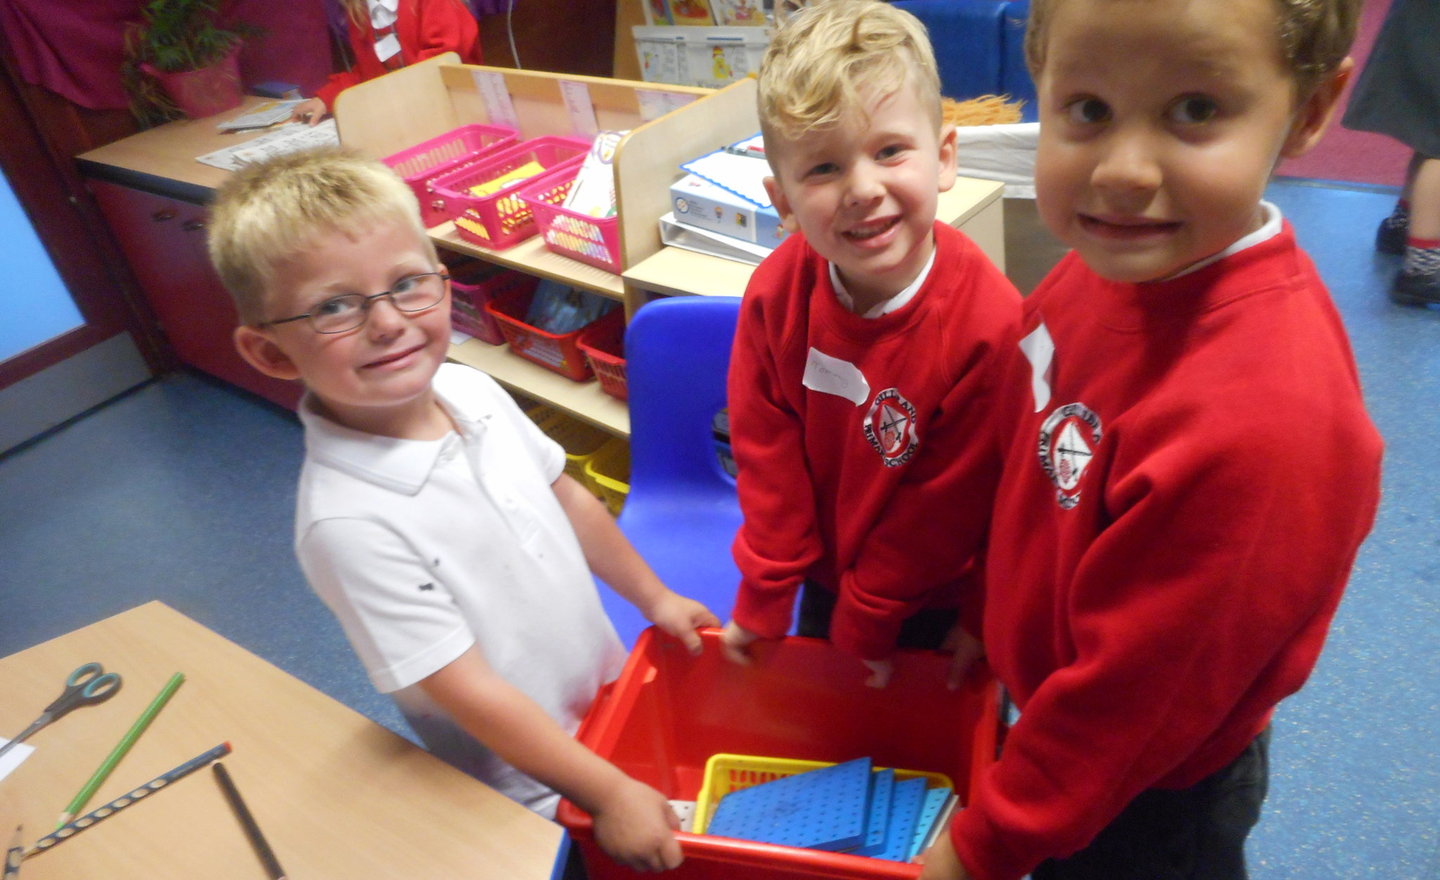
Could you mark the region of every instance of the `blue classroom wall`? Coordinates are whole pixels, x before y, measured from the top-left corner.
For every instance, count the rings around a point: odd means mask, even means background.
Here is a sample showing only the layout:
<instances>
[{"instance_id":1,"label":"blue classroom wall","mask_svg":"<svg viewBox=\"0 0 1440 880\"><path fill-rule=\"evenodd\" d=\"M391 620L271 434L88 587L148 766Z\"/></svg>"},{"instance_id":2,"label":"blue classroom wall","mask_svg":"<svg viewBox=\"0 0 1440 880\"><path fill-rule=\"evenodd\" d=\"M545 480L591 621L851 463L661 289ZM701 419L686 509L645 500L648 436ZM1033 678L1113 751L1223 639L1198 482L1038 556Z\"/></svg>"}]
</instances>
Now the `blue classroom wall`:
<instances>
[{"instance_id":1,"label":"blue classroom wall","mask_svg":"<svg viewBox=\"0 0 1440 880\"><path fill-rule=\"evenodd\" d=\"M893 5L912 14L926 26L934 50L944 95L959 100L991 94L1003 94L1022 102L1022 121L1036 121L1035 90L1024 61L1023 40L1028 12L1028 0L892 0Z\"/></svg>"},{"instance_id":2,"label":"blue classroom wall","mask_svg":"<svg viewBox=\"0 0 1440 880\"><path fill-rule=\"evenodd\" d=\"M6 178L0 196L0 277L5 279L0 299L4 304L4 320L0 320L0 360L7 359L84 324L83 319Z\"/></svg>"}]
</instances>

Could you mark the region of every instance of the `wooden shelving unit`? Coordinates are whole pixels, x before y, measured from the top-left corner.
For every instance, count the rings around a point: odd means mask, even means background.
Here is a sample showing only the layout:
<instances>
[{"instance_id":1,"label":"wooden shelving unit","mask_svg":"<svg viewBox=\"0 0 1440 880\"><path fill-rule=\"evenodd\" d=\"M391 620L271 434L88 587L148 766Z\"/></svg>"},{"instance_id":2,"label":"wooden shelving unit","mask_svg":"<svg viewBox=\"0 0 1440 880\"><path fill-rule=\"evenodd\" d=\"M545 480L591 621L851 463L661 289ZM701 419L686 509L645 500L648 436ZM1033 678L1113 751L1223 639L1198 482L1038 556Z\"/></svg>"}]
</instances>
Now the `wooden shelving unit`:
<instances>
[{"instance_id":1,"label":"wooden shelving unit","mask_svg":"<svg viewBox=\"0 0 1440 880\"><path fill-rule=\"evenodd\" d=\"M461 65L450 57L412 66L345 91L335 111L342 143L378 159L468 123L498 122L486 100L494 98L498 78L521 137L576 134L579 122L592 118L599 129L630 132L619 142L614 159L622 271L617 275L549 251L538 236L505 250L490 250L462 240L449 222L429 230L439 247L615 298L623 303L628 317L655 295L741 295L753 270L751 266L662 245L657 221L670 207L669 188L681 163L759 131L754 80L744 80L720 90ZM596 381L578 383L510 354L506 348L473 341L452 347L452 359L480 368L516 392L550 404L621 437L629 436L627 405L601 391ZM941 216L970 235L1002 268L1004 264L1001 184L962 178L940 201ZM690 101L664 113L654 110ZM589 107L577 106L577 95L583 96Z\"/></svg>"}]
</instances>

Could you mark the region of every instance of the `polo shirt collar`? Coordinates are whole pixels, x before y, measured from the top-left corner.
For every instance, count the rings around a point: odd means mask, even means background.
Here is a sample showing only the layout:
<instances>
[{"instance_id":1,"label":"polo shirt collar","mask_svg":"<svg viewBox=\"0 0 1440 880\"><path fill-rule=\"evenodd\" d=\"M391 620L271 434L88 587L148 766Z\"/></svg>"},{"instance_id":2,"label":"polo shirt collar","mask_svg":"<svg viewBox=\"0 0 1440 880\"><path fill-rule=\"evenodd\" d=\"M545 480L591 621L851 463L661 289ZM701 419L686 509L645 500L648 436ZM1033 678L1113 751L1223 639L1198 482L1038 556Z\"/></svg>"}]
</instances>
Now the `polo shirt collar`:
<instances>
[{"instance_id":1,"label":"polo shirt collar","mask_svg":"<svg viewBox=\"0 0 1440 880\"><path fill-rule=\"evenodd\" d=\"M297 411L305 430L306 454L311 460L389 490L409 495L419 493L445 451L463 440L453 432L438 440L412 440L380 436L347 428L323 416L315 409L313 396L306 392ZM465 395L455 400L444 393L444 384L438 375L434 389L441 404L464 433L470 436L480 436L491 413L479 407Z\"/></svg>"}]
</instances>

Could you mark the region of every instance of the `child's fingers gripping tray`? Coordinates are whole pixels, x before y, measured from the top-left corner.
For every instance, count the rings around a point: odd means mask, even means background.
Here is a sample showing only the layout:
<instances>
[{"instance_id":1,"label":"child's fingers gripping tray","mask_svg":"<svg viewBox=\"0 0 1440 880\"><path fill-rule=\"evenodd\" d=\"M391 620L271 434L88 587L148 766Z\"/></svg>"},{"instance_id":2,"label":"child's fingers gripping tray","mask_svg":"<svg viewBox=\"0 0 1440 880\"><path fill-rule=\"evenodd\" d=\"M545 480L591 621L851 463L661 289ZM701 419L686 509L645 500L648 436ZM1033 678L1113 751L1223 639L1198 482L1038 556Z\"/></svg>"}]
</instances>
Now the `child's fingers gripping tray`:
<instances>
[{"instance_id":1,"label":"child's fingers gripping tray","mask_svg":"<svg viewBox=\"0 0 1440 880\"><path fill-rule=\"evenodd\" d=\"M673 874L686 880L697 878L851 878L857 880L917 877L918 866L877 856L917 851L930 825L925 816L943 807L944 787L953 787L963 804L977 775L994 760L999 731L997 689L987 670L977 670L957 691L945 687L948 656L934 652L900 651L892 684L884 689L866 688L864 667L820 640L792 638L757 646L756 662L743 668L721 657L718 630L702 630L702 655L692 658L680 643L650 628L641 634L621 676L599 696L576 736L599 755L673 800L697 801L695 823L702 831L711 817L702 815L734 791L797 773L867 757L875 767L895 768L885 795L876 794L888 785L866 767L871 786L863 813L864 837L850 852L825 851L704 833L679 833L685 861ZM564 801L557 816L581 847L592 880L641 876L609 860L597 847L588 815ZM736 759L753 762L736 775L713 773ZM845 845L854 845L853 797L842 821L851 823ZM879 797L886 804L883 836L878 827ZM905 779L920 780L902 789Z\"/></svg>"}]
</instances>

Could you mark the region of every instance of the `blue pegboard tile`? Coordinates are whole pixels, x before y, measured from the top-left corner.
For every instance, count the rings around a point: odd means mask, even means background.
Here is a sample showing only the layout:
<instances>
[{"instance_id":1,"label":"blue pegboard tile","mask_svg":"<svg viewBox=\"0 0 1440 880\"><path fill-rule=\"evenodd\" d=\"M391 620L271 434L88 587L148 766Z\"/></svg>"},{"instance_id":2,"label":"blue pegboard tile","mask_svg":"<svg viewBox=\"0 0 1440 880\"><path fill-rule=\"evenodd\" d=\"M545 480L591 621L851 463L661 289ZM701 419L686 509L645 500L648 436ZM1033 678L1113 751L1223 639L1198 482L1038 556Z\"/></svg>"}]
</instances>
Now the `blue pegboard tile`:
<instances>
[{"instance_id":1,"label":"blue pegboard tile","mask_svg":"<svg viewBox=\"0 0 1440 880\"><path fill-rule=\"evenodd\" d=\"M870 814L868 819L866 839L862 845L852 852L857 855L873 855L884 850L886 842L894 779L894 771L888 768L875 771L871 777Z\"/></svg>"},{"instance_id":2,"label":"blue pegboard tile","mask_svg":"<svg viewBox=\"0 0 1440 880\"><path fill-rule=\"evenodd\" d=\"M907 861L916 823L925 795L927 783L923 777L895 781L892 792L892 806L885 850L873 857L898 862Z\"/></svg>"},{"instance_id":3,"label":"blue pegboard tile","mask_svg":"<svg viewBox=\"0 0 1440 880\"><path fill-rule=\"evenodd\" d=\"M769 843L833 851L854 849L864 841L868 818L871 766L869 757L789 776L732 792L720 800L707 827L707 833Z\"/></svg>"},{"instance_id":4,"label":"blue pegboard tile","mask_svg":"<svg viewBox=\"0 0 1440 880\"><path fill-rule=\"evenodd\" d=\"M932 828L944 809L947 802L954 794L948 786L926 789L915 827L915 830L906 861L912 859L921 852Z\"/></svg>"}]
</instances>

